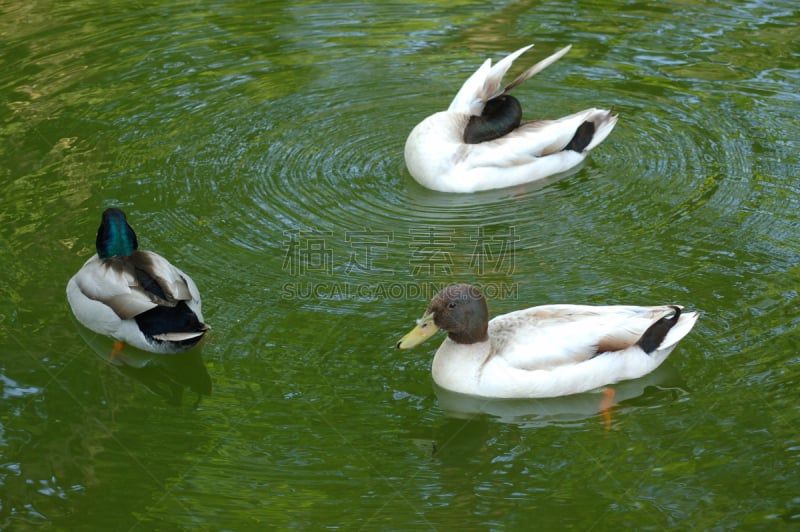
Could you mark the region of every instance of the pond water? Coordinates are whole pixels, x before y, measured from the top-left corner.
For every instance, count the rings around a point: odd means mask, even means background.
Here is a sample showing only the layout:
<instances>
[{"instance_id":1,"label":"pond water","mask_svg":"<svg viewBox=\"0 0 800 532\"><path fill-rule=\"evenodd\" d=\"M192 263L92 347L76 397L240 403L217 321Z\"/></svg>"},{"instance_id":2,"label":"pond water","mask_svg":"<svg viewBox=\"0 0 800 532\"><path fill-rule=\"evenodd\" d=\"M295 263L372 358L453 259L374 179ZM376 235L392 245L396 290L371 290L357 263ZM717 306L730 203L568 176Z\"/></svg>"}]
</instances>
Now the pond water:
<instances>
[{"instance_id":1,"label":"pond water","mask_svg":"<svg viewBox=\"0 0 800 532\"><path fill-rule=\"evenodd\" d=\"M799 155L800 12L795 2L547 2L185 2L33 1L6 1L0 8L0 199L0 529L121 530L309 528L386 529L640 528L791 528L800 525L798 299L800 240ZM703 313L696 327L655 374L619 386L609 428L597 410L598 394L543 401L472 401L434 389L429 364L441 336L409 352L392 347L422 313L434 288L453 281L475 282L487 290L493 315L544 303L639 304L679 303ZM497 58L533 41L514 73L571 42L571 53L515 91L527 117L558 117L588 107L614 107L621 117L616 129L578 170L534 185L464 196L431 192L417 185L406 172L401 151L410 128L433 111L444 109L464 79L487 57ZM101 211L110 205L124 208L143 248L160 252L193 276L201 291L211 338L199 349L172 360L130 352L110 363L110 341L90 334L73 319L63 293L68 279L92 253Z\"/></svg>"}]
</instances>

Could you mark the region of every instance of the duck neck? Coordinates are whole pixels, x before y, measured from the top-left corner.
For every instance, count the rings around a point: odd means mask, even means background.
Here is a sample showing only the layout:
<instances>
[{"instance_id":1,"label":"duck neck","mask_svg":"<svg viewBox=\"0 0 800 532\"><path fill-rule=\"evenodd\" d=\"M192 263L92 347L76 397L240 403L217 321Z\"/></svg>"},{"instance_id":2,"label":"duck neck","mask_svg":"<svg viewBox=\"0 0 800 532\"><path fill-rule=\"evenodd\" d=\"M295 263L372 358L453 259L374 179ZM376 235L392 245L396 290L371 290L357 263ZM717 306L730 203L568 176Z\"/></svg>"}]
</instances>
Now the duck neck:
<instances>
[{"instance_id":1,"label":"duck neck","mask_svg":"<svg viewBox=\"0 0 800 532\"><path fill-rule=\"evenodd\" d=\"M488 341L488 323L484 322L482 327L477 325L472 327L468 327L463 330L455 332L449 332L448 335L449 339L459 344L465 345L469 345Z\"/></svg>"},{"instance_id":2,"label":"duck neck","mask_svg":"<svg viewBox=\"0 0 800 532\"><path fill-rule=\"evenodd\" d=\"M484 367L491 355L491 343L488 341L471 344L458 344L448 338L444 341L435 354L432 364L432 373L434 381L443 388L460 393L471 393L474 387L474 383L480 379Z\"/></svg>"},{"instance_id":3,"label":"duck neck","mask_svg":"<svg viewBox=\"0 0 800 532\"><path fill-rule=\"evenodd\" d=\"M103 216L101 225L98 230L96 241L96 246L98 257L104 259L116 256L130 256L138 247L137 239L134 231L128 224L124 215L120 211L109 209Z\"/></svg>"}]
</instances>

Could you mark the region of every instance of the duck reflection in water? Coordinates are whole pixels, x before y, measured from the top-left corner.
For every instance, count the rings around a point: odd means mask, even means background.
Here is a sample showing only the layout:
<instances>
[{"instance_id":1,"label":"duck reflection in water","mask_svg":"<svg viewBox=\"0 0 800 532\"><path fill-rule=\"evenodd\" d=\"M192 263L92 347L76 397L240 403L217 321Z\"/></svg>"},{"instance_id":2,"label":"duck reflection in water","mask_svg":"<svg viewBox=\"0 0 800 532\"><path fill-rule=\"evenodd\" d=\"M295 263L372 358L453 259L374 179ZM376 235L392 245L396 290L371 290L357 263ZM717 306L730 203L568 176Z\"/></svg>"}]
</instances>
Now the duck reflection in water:
<instances>
[{"instance_id":1,"label":"duck reflection in water","mask_svg":"<svg viewBox=\"0 0 800 532\"><path fill-rule=\"evenodd\" d=\"M541 428L549 425L577 423L600 416L606 431L612 428L611 413L613 409L632 407L649 403L649 397L658 396L659 392L682 394L687 390L685 383L675 369L668 364L663 364L652 372L640 378L621 382L592 392L553 398L531 399L503 399L478 397L450 391L434 384L434 390L440 407L448 418L469 419L487 417L501 423L515 424L520 426Z\"/></svg>"},{"instance_id":2,"label":"duck reflection in water","mask_svg":"<svg viewBox=\"0 0 800 532\"><path fill-rule=\"evenodd\" d=\"M167 356L149 353L132 347L126 344L122 349L112 351L111 346L113 342L108 338L79 327L82 337L99 358L105 361L125 375L141 383L150 391L166 400L168 404L178 406L182 404L184 391L188 389L198 395L193 405L196 409L204 395L209 396L212 390L212 382L199 350L195 349Z\"/></svg>"}]
</instances>

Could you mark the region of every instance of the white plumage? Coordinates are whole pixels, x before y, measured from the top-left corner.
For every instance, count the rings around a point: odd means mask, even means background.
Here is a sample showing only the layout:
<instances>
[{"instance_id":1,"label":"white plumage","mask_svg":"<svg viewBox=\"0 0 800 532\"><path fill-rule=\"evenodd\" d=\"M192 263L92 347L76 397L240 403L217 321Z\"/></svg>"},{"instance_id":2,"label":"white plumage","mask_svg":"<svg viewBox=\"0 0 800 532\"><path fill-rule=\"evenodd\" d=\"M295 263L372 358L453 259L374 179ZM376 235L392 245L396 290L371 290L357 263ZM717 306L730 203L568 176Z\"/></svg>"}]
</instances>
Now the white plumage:
<instances>
[{"instance_id":1,"label":"white plumage","mask_svg":"<svg viewBox=\"0 0 800 532\"><path fill-rule=\"evenodd\" d=\"M696 312L682 313L679 306L629 306L545 305L500 315L489 321L485 299L476 288L466 285L451 285L435 296L417 327L398 343L399 348L411 348L441 329L449 333L435 354L432 366L433 380L444 389L470 395L504 398L537 398L561 396L590 391L605 385L646 375L658 367L693 327L698 317Z\"/></svg>"},{"instance_id":2,"label":"white plumage","mask_svg":"<svg viewBox=\"0 0 800 532\"><path fill-rule=\"evenodd\" d=\"M109 209L104 212L97 239L97 253L87 260L78 272L69 280L66 291L68 301L77 320L91 330L144 350L157 353L175 353L193 347L203 336L209 327L203 323L199 290L191 278L155 252L137 250L136 236L120 209Z\"/></svg>"},{"instance_id":3,"label":"white plumage","mask_svg":"<svg viewBox=\"0 0 800 532\"><path fill-rule=\"evenodd\" d=\"M487 59L475 73L470 76L455 96L447 111L438 112L426 118L412 130L406 142L404 154L407 167L414 179L427 188L445 192L471 192L512 186L536 180L571 169L580 163L592 149L605 139L615 126L618 117L610 111L591 108L559 119L521 122L521 106L509 93L515 87L557 60L569 51L570 45L528 69L506 86L500 85L512 62L533 45L529 45L514 52L494 65ZM480 140L469 140L471 132L486 130L478 136Z\"/></svg>"}]
</instances>

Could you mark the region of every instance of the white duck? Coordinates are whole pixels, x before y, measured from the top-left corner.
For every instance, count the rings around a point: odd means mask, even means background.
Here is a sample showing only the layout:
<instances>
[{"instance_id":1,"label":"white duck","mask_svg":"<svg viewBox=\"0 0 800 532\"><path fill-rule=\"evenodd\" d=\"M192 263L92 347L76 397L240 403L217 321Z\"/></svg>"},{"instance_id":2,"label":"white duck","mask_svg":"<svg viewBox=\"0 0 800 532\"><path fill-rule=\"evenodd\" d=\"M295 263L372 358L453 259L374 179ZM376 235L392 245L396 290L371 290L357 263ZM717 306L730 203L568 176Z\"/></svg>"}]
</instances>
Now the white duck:
<instances>
[{"instance_id":1,"label":"white duck","mask_svg":"<svg viewBox=\"0 0 800 532\"><path fill-rule=\"evenodd\" d=\"M546 305L513 312L489 320L486 301L478 289L468 284L455 284L442 289L433 299L415 328L396 345L402 349L412 348L441 329L449 333L436 353L432 365L433 380L442 388L463 394L496 398L535 398L554 397L586 392L624 380L639 378L656 369L667 357L681 339L689 333L698 318L697 312L681 313L681 306L622 306Z\"/></svg>"},{"instance_id":2,"label":"white duck","mask_svg":"<svg viewBox=\"0 0 800 532\"><path fill-rule=\"evenodd\" d=\"M187 350L197 344L209 328L203 321L199 291L190 277L158 254L148 251L139 251L136 235L120 209L111 208L104 211L96 240L96 252L68 282L66 293L73 312L78 321L91 330L146 351L157 353L175 353Z\"/></svg>"},{"instance_id":3,"label":"white duck","mask_svg":"<svg viewBox=\"0 0 800 532\"><path fill-rule=\"evenodd\" d=\"M588 153L608 136L617 122L617 117L611 111L591 108L556 120L521 121L522 112L520 102L508 93L515 87L562 57L572 46L566 47L528 69L505 87L501 86L502 79L514 60L534 45L528 45L509 55L493 66L490 58L464 83L446 111L436 113L426 118L412 130L405 144L405 162L410 173L421 185L437 191L466 193L517 185L533 181L571 169L584 160Z\"/></svg>"}]
</instances>

